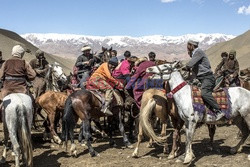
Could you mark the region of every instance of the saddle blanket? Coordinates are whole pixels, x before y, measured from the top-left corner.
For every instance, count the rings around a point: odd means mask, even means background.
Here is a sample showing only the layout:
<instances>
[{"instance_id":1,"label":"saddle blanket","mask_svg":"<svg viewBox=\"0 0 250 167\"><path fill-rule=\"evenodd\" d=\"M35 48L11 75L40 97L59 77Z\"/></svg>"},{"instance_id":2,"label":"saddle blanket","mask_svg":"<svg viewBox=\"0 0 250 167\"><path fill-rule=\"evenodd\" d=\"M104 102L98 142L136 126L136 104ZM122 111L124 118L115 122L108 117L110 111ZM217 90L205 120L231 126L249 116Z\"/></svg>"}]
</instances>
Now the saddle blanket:
<instances>
[{"instance_id":1,"label":"saddle blanket","mask_svg":"<svg viewBox=\"0 0 250 167\"><path fill-rule=\"evenodd\" d=\"M215 99L219 105L221 109L222 112L224 112L226 118L228 119L231 117L231 113L232 111L230 97L228 93L228 88L223 88L223 90L217 92L213 92L212 94ZM192 94L193 106L194 110L199 112L200 113L207 112L207 114L214 115L215 115L213 111L212 111L205 105L203 100L201 96L201 90L197 87L193 86L192 89Z\"/></svg>"}]
</instances>

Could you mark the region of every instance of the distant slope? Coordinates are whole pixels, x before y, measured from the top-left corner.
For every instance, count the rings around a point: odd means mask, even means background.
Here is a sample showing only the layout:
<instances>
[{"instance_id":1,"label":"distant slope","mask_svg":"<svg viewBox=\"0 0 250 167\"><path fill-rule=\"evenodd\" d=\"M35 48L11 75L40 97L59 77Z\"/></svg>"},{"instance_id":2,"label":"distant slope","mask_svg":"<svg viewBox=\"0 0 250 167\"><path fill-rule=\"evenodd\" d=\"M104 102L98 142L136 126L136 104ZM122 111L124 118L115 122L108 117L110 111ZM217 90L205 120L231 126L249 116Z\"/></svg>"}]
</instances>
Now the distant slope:
<instances>
[{"instance_id":1,"label":"distant slope","mask_svg":"<svg viewBox=\"0 0 250 167\"><path fill-rule=\"evenodd\" d=\"M3 55L3 59L9 59L11 56L12 47L18 44L22 45L25 48L27 48L31 50L31 54L27 53L25 53L24 58L25 60L29 61L34 58L35 58L35 53L38 48L36 47L32 44L21 37L21 36L14 32L2 29L0 29L0 50L2 51ZM60 57L49 54L46 53L45 56L49 63L57 62L60 63L64 70L66 74L69 74L70 71L72 71L72 67L74 63L74 60L69 59L65 59Z\"/></svg>"},{"instance_id":2,"label":"distant slope","mask_svg":"<svg viewBox=\"0 0 250 167\"><path fill-rule=\"evenodd\" d=\"M215 68L218 63L220 62L221 58L220 56L222 52L227 51L225 52L230 52L231 48L232 49L236 50L236 56L239 62L241 70L242 69L249 67L250 67L250 30L248 30L248 31L241 35L240 35L235 38L228 41L219 43L213 46L206 51L207 55L208 55L211 62L212 67Z\"/></svg>"}]
</instances>

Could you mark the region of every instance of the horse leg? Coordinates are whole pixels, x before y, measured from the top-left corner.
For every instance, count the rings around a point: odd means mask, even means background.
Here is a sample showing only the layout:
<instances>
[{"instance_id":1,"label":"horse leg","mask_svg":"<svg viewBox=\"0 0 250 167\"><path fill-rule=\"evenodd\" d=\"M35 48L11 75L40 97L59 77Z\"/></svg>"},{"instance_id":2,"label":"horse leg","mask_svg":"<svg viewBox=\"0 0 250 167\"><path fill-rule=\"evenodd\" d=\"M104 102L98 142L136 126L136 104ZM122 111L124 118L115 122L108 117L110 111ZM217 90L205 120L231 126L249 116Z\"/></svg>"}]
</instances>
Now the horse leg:
<instances>
[{"instance_id":1,"label":"horse leg","mask_svg":"<svg viewBox=\"0 0 250 167\"><path fill-rule=\"evenodd\" d=\"M17 131L14 124L11 121L8 126L9 134L10 139L13 147L13 149L15 156L15 166L18 167L20 166L20 160L19 162L20 154L20 148L17 137L17 133L16 133Z\"/></svg>"},{"instance_id":2,"label":"horse leg","mask_svg":"<svg viewBox=\"0 0 250 167\"><path fill-rule=\"evenodd\" d=\"M86 141L86 144L90 153L91 157L98 156L100 155L93 149L93 148L90 142L91 135L90 132L90 122L87 118L86 120L83 120L82 125L83 131L83 135Z\"/></svg>"},{"instance_id":3,"label":"horse leg","mask_svg":"<svg viewBox=\"0 0 250 167\"><path fill-rule=\"evenodd\" d=\"M163 122L165 123L162 123L162 127L161 134L162 137L166 136L167 122ZM165 154L167 154L168 150L169 152L168 148L168 144L167 143L164 145L163 152Z\"/></svg>"},{"instance_id":4,"label":"horse leg","mask_svg":"<svg viewBox=\"0 0 250 167\"><path fill-rule=\"evenodd\" d=\"M9 135L6 123L5 124L4 116L2 117L3 119L3 123L4 137L4 148L2 157L0 163L5 163L6 162L6 158L7 154L6 156L8 149L8 141Z\"/></svg>"},{"instance_id":5,"label":"horse leg","mask_svg":"<svg viewBox=\"0 0 250 167\"><path fill-rule=\"evenodd\" d=\"M186 164L190 163L192 160L194 156L192 149L192 142L194 133L196 128L196 124L198 124L194 121L196 120L189 120L188 123L188 125L186 125L186 146L185 155L184 162L182 163Z\"/></svg>"},{"instance_id":6,"label":"horse leg","mask_svg":"<svg viewBox=\"0 0 250 167\"><path fill-rule=\"evenodd\" d=\"M132 152L132 157L137 158L138 156L139 150L139 146L142 140L143 136L143 131L141 126L139 123L139 129L137 141L136 147L133 153Z\"/></svg>"},{"instance_id":7,"label":"horse leg","mask_svg":"<svg viewBox=\"0 0 250 167\"><path fill-rule=\"evenodd\" d=\"M247 138L248 138L249 134L248 124L247 126L247 124L241 116L239 116L235 118L234 121L235 125L239 128L242 134L241 140L239 142L236 146L231 148L230 153L233 154L234 154L241 151L242 150L242 146Z\"/></svg>"},{"instance_id":8,"label":"horse leg","mask_svg":"<svg viewBox=\"0 0 250 167\"><path fill-rule=\"evenodd\" d=\"M213 145L214 135L216 130L216 126L211 124L207 124L208 127L210 140L209 143L210 146L208 148L211 150L213 150Z\"/></svg>"},{"instance_id":9,"label":"horse leg","mask_svg":"<svg viewBox=\"0 0 250 167\"><path fill-rule=\"evenodd\" d=\"M49 119L50 123L50 129L52 137L52 138L56 143L61 144L62 141L61 140L57 134L56 135L55 129L55 125L54 127L55 121L55 112L57 111L53 111L51 112L47 112L51 114L48 114Z\"/></svg>"},{"instance_id":10,"label":"horse leg","mask_svg":"<svg viewBox=\"0 0 250 167\"><path fill-rule=\"evenodd\" d=\"M119 108L119 129L121 133L121 134L123 137L123 141L126 147L131 148L133 148L132 144L130 143L126 134L125 131L122 118L122 110L123 109Z\"/></svg>"},{"instance_id":11,"label":"horse leg","mask_svg":"<svg viewBox=\"0 0 250 167\"><path fill-rule=\"evenodd\" d=\"M103 129L99 121L98 121L94 119L93 120L93 121L97 127L99 129L96 129L96 132L100 133L103 138L106 137L107 137L107 135Z\"/></svg>"},{"instance_id":12,"label":"horse leg","mask_svg":"<svg viewBox=\"0 0 250 167\"><path fill-rule=\"evenodd\" d=\"M109 144L111 147L115 147L116 145L115 141L113 139L113 131L115 130L114 126L115 128L114 121L114 116L110 117L107 117L109 134Z\"/></svg>"},{"instance_id":13,"label":"horse leg","mask_svg":"<svg viewBox=\"0 0 250 167\"><path fill-rule=\"evenodd\" d=\"M70 126L69 133L70 138L71 142L70 154L71 156L74 155L72 156L77 157L76 143L75 145L74 140L74 130L73 126Z\"/></svg>"},{"instance_id":14,"label":"horse leg","mask_svg":"<svg viewBox=\"0 0 250 167\"><path fill-rule=\"evenodd\" d=\"M171 117L174 129L173 138L172 150L171 151L168 157L168 159L172 159L176 157L177 156L178 156L181 143L181 136L180 132L183 126L184 122L184 121L179 118Z\"/></svg>"}]
</instances>

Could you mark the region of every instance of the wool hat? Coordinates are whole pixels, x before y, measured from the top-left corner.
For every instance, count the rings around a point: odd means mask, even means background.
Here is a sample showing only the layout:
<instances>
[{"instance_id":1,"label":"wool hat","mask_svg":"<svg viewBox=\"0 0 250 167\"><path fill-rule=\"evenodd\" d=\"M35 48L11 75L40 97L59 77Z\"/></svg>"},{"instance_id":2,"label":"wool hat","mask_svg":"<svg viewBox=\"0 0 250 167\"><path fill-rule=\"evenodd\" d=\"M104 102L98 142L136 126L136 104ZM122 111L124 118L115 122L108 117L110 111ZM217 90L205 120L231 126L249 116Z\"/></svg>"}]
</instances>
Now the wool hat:
<instances>
[{"instance_id":1,"label":"wool hat","mask_svg":"<svg viewBox=\"0 0 250 167\"><path fill-rule=\"evenodd\" d=\"M114 66L118 66L118 61L117 57L112 57L109 61L108 63L114 65Z\"/></svg>"},{"instance_id":2,"label":"wool hat","mask_svg":"<svg viewBox=\"0 0 250 167\"><path fill-rule=\"evenodd\" d=\"M190 40L189 39L188 44L191 44L195 46L198 46L199 42L195 40Z\"/></svg>"},{"instance_id":3,"label":"wool hat","mask_svg":"<svg viewBox=\"0 0 250 167\"><path fill-rule=\"evenodd\" d=\"M91 50L91 47L88 45L84 45L81 49L82 52L89 50Z\"/></svg>"},{"instance_id":4,"label":"wool hat","mask_svg":"<svg viewBox=\"0 0 250 167\"><path fill-rule=\"evenodd\" d=\"M18 57L21 58L23 57L25 51L23 47L20 45L15 45L12 49L12 56Z\"/></svg>"}]
</instances>

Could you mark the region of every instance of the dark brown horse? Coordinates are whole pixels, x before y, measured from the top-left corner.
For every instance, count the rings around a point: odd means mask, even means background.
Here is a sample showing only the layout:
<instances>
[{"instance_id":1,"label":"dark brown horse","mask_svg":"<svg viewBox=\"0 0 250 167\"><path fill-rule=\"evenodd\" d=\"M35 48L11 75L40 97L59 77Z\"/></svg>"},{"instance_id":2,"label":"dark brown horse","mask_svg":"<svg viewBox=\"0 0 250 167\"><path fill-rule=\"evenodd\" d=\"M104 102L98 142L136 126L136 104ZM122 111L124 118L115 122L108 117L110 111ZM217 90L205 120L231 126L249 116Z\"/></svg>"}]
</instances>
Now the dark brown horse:
<instances>
[{"instance_id":1,"label":"dark brown horse","mask_svg":"<svg viewBox=\"0 0 250 167\"><path fill-rule=\"evenodd\" d=\"M108 49L109 48L102 47L102 51L103 52L99 53L99 56L102 62L108 62L112 56L111 54L112 48L112 47Z\"/></svg>"},{"instance_id":2,"label":"dark brown horse","mask_svg":"<svg viewBox=\"0 0 250 167\"><path fill-rule=\"evenodd\" d=\"M66 146L66 151L67 149L67 145L68 135L69 135L71 142L71 146L70 153L72 153L76 155L76 147L74 143L74 133L73 131L78 118L80 118L82 122L82 134L85 140L91 156L95 156L99 155L93 148L90 142L91 135L90 130L90 119L93 118L99 118L104 116L104 115L100 110L102 106L102 102L95 94L90 91L84 90L80 90L72 93L67 99L65 105L64 113L63 117L62 138L65 142ZM114 102L113 101L111 108L112 113L113 111L113 116L107 118L110 119L117 120L117 115L118 117L119 123L119 127L121 134L122 134L124 143L126 147L131 147L131 143L129 142L126 133L125 135L124 127L122 119L122 107ZM110 144L113 144L112 135L113 124L109 122L109 128Z\"/></svg>"}]
</instances>

